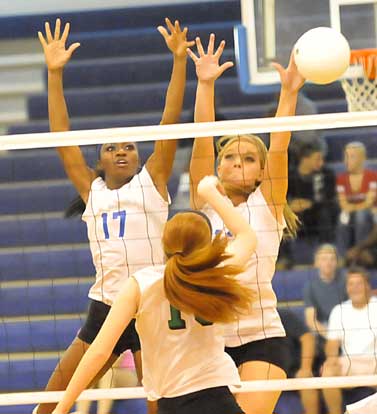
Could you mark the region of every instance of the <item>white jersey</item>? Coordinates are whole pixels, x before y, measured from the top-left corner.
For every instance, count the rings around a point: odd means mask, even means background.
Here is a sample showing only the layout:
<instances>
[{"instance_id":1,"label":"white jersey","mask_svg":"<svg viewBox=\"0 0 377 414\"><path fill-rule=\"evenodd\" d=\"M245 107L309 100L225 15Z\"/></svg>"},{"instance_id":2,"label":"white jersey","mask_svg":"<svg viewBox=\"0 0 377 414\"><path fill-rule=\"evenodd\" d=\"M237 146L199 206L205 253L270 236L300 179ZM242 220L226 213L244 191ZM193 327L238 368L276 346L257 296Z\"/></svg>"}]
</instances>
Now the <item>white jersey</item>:
<instances>
[{"instance_id":1,"label":"white jersey","mask_svg":"<svg viewBox=\"0 0 377 414\"><path fill-rule=\"evenodd\" d=\"M225 342L227 347L235 347L254 341L268 338L285 336L285 331L277 311L277 299L272 287L272 281L275 271L275 266L283 233L284 225L278 223L271 211L259 187L249 195L247 202L242 203L235 208L250 224L256 233L257 239L257 247L255 252L251 257L245 272L236 277L239 281L253 290L256 294L249 314L240 316L237 322L229 324L225 327ZM227 236L231 236L225 227L221 218L208 204L201 210L207 215L211 222L214 234L224 231Z\"/></svg>"},{"instance_id":2,"label":"white jersey","mask_svg":"<svg viewBox=\"0 0 377 414\"><path fill-rule=\"evenodd\" d=\"M138 270L151 265L162 264L164 259L161 241L163 229L168 217L168 204L157 191L147 170L144 166L140 173L134 176L127 184L116 190L109 190L101 177L95 179L92 184L86 208L82 217L87 224L88 236L93 260L96 270L96 280L89 293L89 298L111 305L122 284L131 275Z\"/></svg>"},{"instance_id":3,"label":"white jersey","mask_svg":"<svg viewBox=\"0 0 377 414\"><path fill-rule=\"evenodd\" d=\"M140 300L139 307L136 317L136 328L140 338L142 353L143 375L143 385L149 399L154 400L164 397L171 398L209 388L221 386L239 385L240 381L237 369L229 356L224 351L223 329L220 325L198 322L193 315L182 313L171 307L164 293L163 278L165 266L148 267L138 272L134 276L140 288Z\"/></svg>"}]
</instances>

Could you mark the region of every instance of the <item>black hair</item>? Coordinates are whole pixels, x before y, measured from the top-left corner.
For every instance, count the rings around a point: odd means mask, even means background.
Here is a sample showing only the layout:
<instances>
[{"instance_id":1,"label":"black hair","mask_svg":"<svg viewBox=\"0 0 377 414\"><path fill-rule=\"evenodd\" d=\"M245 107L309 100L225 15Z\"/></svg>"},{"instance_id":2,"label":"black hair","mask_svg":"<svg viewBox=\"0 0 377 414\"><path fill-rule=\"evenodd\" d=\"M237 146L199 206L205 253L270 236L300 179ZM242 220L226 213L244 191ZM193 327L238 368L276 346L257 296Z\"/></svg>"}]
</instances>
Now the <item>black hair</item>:
<instances>
[{"instance_id":1,"label":"black hair","mask_svg":"<svg viewBox=\"0 0 377 414\"><path fill-rule=\"evenodd\" d=\"M371 284L370 279L370 275L368 271L364 268L360 266L355 265L350 267L347 269L346 278L347 282L351 275L356 274L360 274L369 285Z\"/></svg>"},{"instance_id":2,"label":"black hair","mask_svg":"<svg viewBox=\"0 0 377 414\"><path fill-rule=\"evenodd\" d=\"M312 142L310 143L305 143L300 145L297 151L297 157L300 162L303 158L305 158L310 156L314 153L320 152L322 153L323 151L319 142Z\"/></svg>"}]
</instances>

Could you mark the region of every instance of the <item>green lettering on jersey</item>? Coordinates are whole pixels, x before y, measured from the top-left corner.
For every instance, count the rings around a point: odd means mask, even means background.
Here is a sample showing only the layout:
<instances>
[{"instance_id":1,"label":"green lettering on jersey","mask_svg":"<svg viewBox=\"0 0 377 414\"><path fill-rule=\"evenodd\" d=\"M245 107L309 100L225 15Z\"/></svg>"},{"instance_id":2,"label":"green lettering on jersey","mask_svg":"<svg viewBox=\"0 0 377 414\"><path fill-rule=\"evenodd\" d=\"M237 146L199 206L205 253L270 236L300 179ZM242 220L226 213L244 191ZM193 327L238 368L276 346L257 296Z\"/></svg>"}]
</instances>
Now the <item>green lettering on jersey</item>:
<instances>
[{"instance_id":1,"label":"green lettering on jersey","mask_svg":"<svg viewBox=\"0 0 377 414\"><path fill-rule=\"evenodd\" d=\"M168 321L169 329L174 330L186 329L186 324L184 319L182 319L181 312L177 309L170 305L170 307L171 319ZM195 319L200 325L205 326L209 326L214 324L210 322L198 317L195 317Z\"/></svg>"},{"instance_id":2,"label":"green lettering on jersey","mask_svg":"<svg viewBox=\"0 0 377 414\"><path fill-rule=\"evenodd\" d=\"M186 329L186 324L184 320L183 320L181 316L181 312L177 309L170 305L170 307L171 319L168 321L169 329L174 330Z\"/></svg>"}]
</instances>

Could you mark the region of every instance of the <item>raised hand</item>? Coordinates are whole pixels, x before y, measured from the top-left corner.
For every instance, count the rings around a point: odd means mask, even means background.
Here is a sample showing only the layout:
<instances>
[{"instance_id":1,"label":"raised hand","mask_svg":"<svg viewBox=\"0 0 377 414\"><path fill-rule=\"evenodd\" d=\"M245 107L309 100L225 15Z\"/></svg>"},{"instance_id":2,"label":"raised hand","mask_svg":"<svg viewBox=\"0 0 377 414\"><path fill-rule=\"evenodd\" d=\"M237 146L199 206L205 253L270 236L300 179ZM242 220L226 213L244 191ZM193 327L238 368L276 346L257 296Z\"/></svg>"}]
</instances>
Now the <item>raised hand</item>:
<instances>
[{"instance_id":1,"label":"raised hand","mask_svg":"<svg viewBox=\"0 0 377 414\"><path fill-rule=\"evenodd\" d=\"M167 27L169 31L163 26L158 26L157 29L164 38L167 45L169 49L175 56L180 57L186 57L187 53L187 49L196 43L193 41L187 41L187 34L188 30L186 26L182 31L178 20L175 21L174 26L168 18L165 18L165 22Z\"/></svg>"},{"instance_id":2,"label":"raised hand","mask_svg":"<svg viewBox=\"0 0 377 414\"><path fill-rule=\"evenodd\" d=\"M53 36L48 22L45 23L45 36L40 32L38 32L38 36L44 51L46 63L48 70L52 71L57 70L61 70L70 59L73 53L80 45L80 43L75 43L71 45L66 50L66 42L69 34L70 24L66 22L62 35L61 32L61 23L60 19L56 19L54 34Z\"/></svg>"},{"instance_id":3,"label":"raised hand","mask_svg":"<svg viewBox=\"0 0 377 414\"><path fill-rule=\"evenodd\" d=\"M215 53L214 52L215 39L215 35L211 33L206 54L203 48L201 41L199 37L196 38L197 52L198 50L199 57L193 53L189 48L187 52L194 62L196 67L196 73L199 81L206 82L214 82L217 78L221 76L224 71L233 66L233 62L228 61L220 66L219 64L219 60L223 52L225 45L225 40L221 41Z\"/></svg>"},{"instance_id":4,"label":"raised hand","mask_svg":"<svg viewBox=\"0 0 377 414\"><path fill-rule=\"evenodd\" d=\"M278 63L274 62L272 65L278 72L280 76L282 88L283 89L290 92L298 92L305 82L305 79L299 72L296 65L293 52L291 54L289 63L287 69Z\"/></svg>"}]
</instances>

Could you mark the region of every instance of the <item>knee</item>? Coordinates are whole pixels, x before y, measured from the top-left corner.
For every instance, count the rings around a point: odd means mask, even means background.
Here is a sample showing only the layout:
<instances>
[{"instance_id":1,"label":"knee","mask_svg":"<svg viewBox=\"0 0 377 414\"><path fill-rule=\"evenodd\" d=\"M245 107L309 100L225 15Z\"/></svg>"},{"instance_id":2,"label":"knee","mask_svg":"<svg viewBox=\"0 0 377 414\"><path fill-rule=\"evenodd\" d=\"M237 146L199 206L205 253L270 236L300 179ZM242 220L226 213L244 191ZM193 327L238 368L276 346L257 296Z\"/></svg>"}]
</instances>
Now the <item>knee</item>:
<instances>
[{"instance_id":1,"label":"knee","mask_svg":"<svg viewBox=\"0 0 377 414\"><path fill-rule=\"evenodd\" d=\"M322 377L326 377L339 376L340 374L340 369L339 362L326 360L323 366L322 373Z\"/></svg>"}]
</instances>

